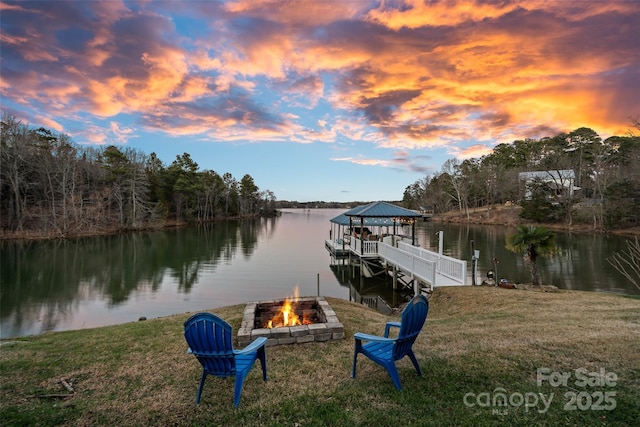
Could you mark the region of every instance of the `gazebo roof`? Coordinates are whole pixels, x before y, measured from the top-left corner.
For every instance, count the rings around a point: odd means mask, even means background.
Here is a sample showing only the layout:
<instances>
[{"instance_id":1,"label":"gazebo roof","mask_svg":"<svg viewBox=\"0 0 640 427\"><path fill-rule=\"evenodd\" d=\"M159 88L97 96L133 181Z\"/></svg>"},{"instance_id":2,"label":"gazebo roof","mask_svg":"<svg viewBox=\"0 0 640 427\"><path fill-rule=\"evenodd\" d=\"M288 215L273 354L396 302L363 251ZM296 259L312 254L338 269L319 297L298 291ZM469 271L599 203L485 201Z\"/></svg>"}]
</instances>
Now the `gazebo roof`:
<instances>
[{"instance_id":1,"label":"gazebo roof","mask_svg":"<svg viewBox=\"0 0 640 427\"><path fill-rule=\"evenodd\" d=\"M361 219L360 217L350 217L345 215L345 213L342 213L329 221L343 226L348 226L352 224L357 226L360 225ZM362 218L365 226L390 226L394 224L391 218Z\"/></svg>"},{"instance_id":2,"label":"gazebo roof","mask_svg":"<svg viewBox=\"0 0 640 427\"><path fill-rule=\"evenodd\" d=\"M374 202L369 204L356 207L344 213L345 216L350 217L375 218L408 218L421 217L421 214L415 211L404 208L385 202Z\"/></svg>"}]
</instances>

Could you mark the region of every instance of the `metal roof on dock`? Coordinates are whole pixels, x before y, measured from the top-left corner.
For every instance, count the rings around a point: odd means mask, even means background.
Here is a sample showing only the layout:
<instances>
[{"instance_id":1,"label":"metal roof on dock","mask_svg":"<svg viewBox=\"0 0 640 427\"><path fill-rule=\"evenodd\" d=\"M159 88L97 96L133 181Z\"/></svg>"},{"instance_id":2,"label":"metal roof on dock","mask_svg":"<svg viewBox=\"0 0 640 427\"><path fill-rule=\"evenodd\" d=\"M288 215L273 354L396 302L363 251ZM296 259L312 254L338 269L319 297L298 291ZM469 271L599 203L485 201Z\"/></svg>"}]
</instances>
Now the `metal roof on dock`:
<instances>
[{"instance_id":1,"label":"metal roof on dock","mask_svg":"<svg viewBox=\"0 0 640 427\"><path fill-rule=\"evenodd\" d=\"M333 223L345 226L352 225L359 225L362 220L364 226L390 226L394 224L398 224L398 219L417 217L421 217L423 215L413 210L406 209L386 202L375 202L358 206L341 214L330 220Z\"/></svg>"},{"instance_id":2,"label":"metal roof on dock","mask_svg":"<svg viewBox=\"0 0 640 427\"><path fill-rule=\"evenodd\" d=\"M335 223L339 225L345 226L349 226L351 224L356 225L360 225L360 218L356 217L350 218L343 213L330 220L330 222ZM364 222L364 226L392 226L394 221L390 218L363 218Z\"/></svg>"},{"instance_id":3,"label":"metal roof on dock","mask_svg":"<svg viewBox=\"0 0 640 427\"><path fill-rule=\"evenodd\" d=\"M369 204L358 206L344 213L345 216L350 217L377 218L397 218L420 217L423 215L413 210L404 208L385 202L374 202Z\"/></svg>"}]
</instances>

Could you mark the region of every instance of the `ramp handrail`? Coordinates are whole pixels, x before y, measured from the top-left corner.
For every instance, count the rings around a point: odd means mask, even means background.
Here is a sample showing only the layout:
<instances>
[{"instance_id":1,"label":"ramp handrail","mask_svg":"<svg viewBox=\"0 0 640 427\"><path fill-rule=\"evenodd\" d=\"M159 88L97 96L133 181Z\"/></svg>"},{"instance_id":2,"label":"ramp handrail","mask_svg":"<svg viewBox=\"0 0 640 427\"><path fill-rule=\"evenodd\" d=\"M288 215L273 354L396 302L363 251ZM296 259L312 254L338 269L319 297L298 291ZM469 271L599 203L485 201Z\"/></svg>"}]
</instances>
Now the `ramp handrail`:
<instances>
[{"instance_id":1,"label":"ramp handrail","mask_svg":"<svg viewBox=\"0 0 640 427\"><path fill-rule=\"evenodd\" d=\"M433 287L436 283L435 279L436 273L436 262L419 257L411 253L384 243L378 244L379 255L387 261L411 273L415 277L428 283Z\"/></svg>"},{"instance_id":2,"label":"ramp handrail","mask_svg":"<svg viewBox=\"0 0 640 427\"><path fill-rule=\"evenodd\" d=\"M420 247L414 246L404 242L398 242L398 248L402 250L410 253L418 257L432 261L436 263L436 272L441 275L442 275L462 284L466 284L466 278L467 262L462 260L439 254Z\"/></svg>"}]
</instances>

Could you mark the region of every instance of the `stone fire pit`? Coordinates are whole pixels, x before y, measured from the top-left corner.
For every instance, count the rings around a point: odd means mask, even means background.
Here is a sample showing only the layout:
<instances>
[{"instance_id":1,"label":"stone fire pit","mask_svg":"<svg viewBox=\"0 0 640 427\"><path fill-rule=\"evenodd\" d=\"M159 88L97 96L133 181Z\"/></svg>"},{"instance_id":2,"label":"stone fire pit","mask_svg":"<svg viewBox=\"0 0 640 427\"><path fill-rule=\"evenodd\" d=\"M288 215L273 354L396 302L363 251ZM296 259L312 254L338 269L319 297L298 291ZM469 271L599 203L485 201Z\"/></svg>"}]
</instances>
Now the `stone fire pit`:
<instances>
[{"instance_id":1,"label":"stone fire pit","mask_svg":"<svg viewBox=\"0 0 640 427\"><path fill-rule=\"evenodd\" d=\"M267 346L287 344L314 342L322 342L332 340L341 339L345 337L343 324L339 322L338 317L324 297L302 297L295 302L295 310L302 318L302 314L313 323L294 326L267 328L262 326L267 319L284 304L285 300L271 300L248 303L245 308L242 323L237 335L239 347L244 347L258 337L267 337Z\"/></svg>"}]
</instances>

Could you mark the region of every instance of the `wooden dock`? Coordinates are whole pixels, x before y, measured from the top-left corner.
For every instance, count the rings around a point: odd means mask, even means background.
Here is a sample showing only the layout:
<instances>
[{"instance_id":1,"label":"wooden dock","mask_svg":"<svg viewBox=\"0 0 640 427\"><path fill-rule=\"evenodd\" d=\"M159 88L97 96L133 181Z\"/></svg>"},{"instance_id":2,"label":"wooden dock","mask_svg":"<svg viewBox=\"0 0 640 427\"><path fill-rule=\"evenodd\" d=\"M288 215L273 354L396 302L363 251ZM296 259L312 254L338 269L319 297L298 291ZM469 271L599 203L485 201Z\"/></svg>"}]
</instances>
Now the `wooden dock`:
<instances>
[{"instance_id":1,"label":"wooden dock","mask_svg":"<svg viewBox=\"0 0 640 427\"><path fill-rule=\"evenodd\" d=\"M344 239L338 239L334 240L325 240L325 246L334 257L339 258L348 256L350 252L350 247L349 243L346 243Z\"/></svg>"},{"instance_id":2,"label":"wooden dock","mask_svg":"<svg viewBox=\"0 0 640 427\"><path fill-rule=\"evenodd\" d=\"M400 286L412 286L416 295L423 288L433 289L442 286L454 286L467 285L467 262L443 255L415 246L403 240L395 241L397 236L388 236L382 241L364 241L354 238L354 245L349 244L344 240L326 240L325 245L331 254L337 258L342 257L355 257L361 260L362 267L361 274L368 275L376 274L372 265L378 265L394 276L394 287L398 281Z\"/></svg>"},{"instance_id":3,"label":"wooden dock","mask_svg":"<svg viewBox=\"0 0 640 427\"><path fill-rule=\"evenodd\" d=\"M329 233L329 240L325 240L325 245L334 258L349 257L350 261L355 257L360 263L361 276L384 274L393 275L394 289L399 286L412 287L415 295L427 288L431 290L438 286L454 286L467 284L466 262L417 247L415 235L415 223L418 219L429 220L433 214L432 208L428 206L420 207L419 211L408 209L385 202L374 202L364 205L358 206L331 219L331 229Z\"/></svg>"}]
</instances>

